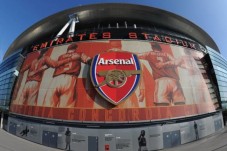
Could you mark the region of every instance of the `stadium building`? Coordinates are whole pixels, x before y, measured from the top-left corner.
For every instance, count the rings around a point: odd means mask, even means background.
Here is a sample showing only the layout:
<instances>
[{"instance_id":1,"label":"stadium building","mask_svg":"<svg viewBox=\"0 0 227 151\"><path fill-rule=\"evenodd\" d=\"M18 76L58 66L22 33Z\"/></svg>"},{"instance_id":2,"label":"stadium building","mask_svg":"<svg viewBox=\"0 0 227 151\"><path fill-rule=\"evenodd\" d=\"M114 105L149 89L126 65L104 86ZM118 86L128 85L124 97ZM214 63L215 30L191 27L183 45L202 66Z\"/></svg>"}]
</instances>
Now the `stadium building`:
<instances>
[{"instance_id":1,"label":"stadium building","mask_svg":"<svg viewBox=\"0 0 227 151\"><path fill-rule=\"evenodd\" d=\"M227 62L222 56L217 46L211 37L201 28L184 18L166 11L146 6L127 4L112 4L99 4L75 7L55 14L40 21L29 28L18 37L9 47L0 66L0 89L1 127L12 134L25 139L54 148L64 149L94 151L132 151L155 150L172 147L194 141L215 133L224 127L223 116L227 108Z\"/></svg>"}]
</instances>

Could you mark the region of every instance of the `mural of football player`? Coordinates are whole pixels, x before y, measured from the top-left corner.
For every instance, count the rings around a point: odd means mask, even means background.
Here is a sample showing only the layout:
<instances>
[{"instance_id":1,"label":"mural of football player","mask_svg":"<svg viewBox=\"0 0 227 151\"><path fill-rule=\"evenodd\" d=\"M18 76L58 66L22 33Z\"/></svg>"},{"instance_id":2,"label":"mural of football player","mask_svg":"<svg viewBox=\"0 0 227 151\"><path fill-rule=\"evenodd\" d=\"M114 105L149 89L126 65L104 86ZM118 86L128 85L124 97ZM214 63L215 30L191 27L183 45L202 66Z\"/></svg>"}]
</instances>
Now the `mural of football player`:
<instances>
[{"instance_id":1,"label":"mural of football player","mask_svg":"<svg viewBox=\"0 0 227 151\"><path fill-rule=\"evenodd\" d=\"M81 68L81 62L86 63L90 63L91 59L91 58L81 52L77 52L77 44L73 43L73 44L69 45L66 53L61 55L58 57L58 61L62 61L63 60L68 59L68 62L56 67L54 72L52 81L44 99L43 106L54 107L74 107L76 95L76 91L75 88L78 76L80 74Z\"/></svg>"},{"instance_id":2,"label":"mural of football player","mask_svg":"<svg viewBox=\"0 0 227 151\"><path fill-rule=\"evenodd\" d=\"M147 142L145 136L145 130L141 130L141 132L138 138L138 143L139 147L138 151L147 151L147 147L146 146Z\"/></svg>"},{"instance_id":3,"label":"mural of football player","mask_svg":"<svg viewBox=\"0 0 227 151\"><path fill-rule=\"evenodd\" d=\"M138 53L138 57L141 59L147 60L152 70L153 77L155 81L154 102L155 105L167 106L172 104L175 105L185 104L185 99L181 86L179 82L179 77L176 71L176 66L175 59L169 54L163 51L161 46L157 43L151 43L151 47L153 51L146 52L144 53ZM140 94L143 95L145 94Z\"/></svg>"},{"instance_id":4,"label":"mural of football player","mask_svg":"<svg viewBox=\"0 0 227 151\"><path fill-rule=\"evenodd\" d=\"M24 66L20 71L22 73L23 73L28 70L28 74L27 77L26 82L23 88L22 93L18 101L18 104L31 105L36 105L37 103L36 101L40 83L42 79L43 74L46 69L50 67L54 68L63 63L65 62L57 62L51 59L47 56L45 54L47 50L48 49L41 51L39 51L37 52L39 56L33 60L30 64Z\"/></svg>"},{"instance_id":5,"label":"mural of football player","mask_svg":"<svg viewBox=\"0 0 227 151\"><path fill-rule=\"evenodd\" d=\"M193 101L191 102L197 103L201 101L211 101L210 95L204 79L196 62L197 59L199 62L199 58L197 56L193 56L193 54L191 50L188 50L184 49L184 55L180 57L177 59L176 64L180 67L182 67L178 69L182 71L184 75L181 77L185 79L182 80L182 87L184 83L186 88L190 88L191 91L191 93L189 93L190 91L186 90L184 90L188 92L186 93L185 94L186 99L188 97L189 98ZM187 97L186 96L187 93ZM198 93L199 92L201 93Z\"/></svg>"}]
</instances>

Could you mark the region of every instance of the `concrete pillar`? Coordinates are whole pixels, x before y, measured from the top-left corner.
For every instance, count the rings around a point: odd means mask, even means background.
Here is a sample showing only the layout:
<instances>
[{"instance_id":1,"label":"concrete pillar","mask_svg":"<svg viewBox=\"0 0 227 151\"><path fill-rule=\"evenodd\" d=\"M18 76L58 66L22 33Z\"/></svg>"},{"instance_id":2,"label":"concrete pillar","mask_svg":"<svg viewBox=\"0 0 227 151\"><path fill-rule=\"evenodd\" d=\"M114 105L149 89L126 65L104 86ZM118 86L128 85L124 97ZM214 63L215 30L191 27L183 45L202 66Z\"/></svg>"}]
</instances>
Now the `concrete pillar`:
<instances>
[{"instance_id":1,"label":"concrete pillar","mask_svg":"<svg viewBox=\"0 0 227 151\"><path fill-rule=\"evenodd\" d=\"M2 111L1 115L1 119L0 128L3 129L3 118L4 112Z\"/></svg>"}]
</instances>

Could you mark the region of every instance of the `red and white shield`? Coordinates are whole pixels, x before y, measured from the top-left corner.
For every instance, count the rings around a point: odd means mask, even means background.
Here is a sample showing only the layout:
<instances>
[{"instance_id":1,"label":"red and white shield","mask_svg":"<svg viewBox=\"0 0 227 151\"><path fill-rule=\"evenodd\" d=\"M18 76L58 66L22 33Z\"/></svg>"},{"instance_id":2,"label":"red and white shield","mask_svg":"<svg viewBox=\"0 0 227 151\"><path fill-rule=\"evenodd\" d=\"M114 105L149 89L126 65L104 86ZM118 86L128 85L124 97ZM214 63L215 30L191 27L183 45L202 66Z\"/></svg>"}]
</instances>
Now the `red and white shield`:
<instances>
[{"instance_id":1,"label":"red and white shield","mask_svg":"<svg viewBox=\"0 0 227 151\"><path fill-rule=\"evenodd\" d=\"M125 99L130 96L135 89L138 84L140 77L141 69L138 57L134 54L127 52L107 52L105 53L99 54L94 57L92 63L90 73L91 73L91 77L93 84L100 95L113 104L117 105L118 104Z\"/></svg>"}]
</instances>

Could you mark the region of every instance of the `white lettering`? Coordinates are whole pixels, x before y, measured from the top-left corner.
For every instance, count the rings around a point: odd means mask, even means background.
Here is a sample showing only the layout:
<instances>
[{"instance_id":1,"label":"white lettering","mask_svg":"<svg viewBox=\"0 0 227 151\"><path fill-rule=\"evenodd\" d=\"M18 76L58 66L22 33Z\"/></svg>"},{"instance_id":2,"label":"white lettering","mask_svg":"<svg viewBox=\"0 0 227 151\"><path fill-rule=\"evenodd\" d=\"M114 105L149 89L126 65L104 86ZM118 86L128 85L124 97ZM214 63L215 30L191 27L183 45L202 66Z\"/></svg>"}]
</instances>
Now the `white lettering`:
<instances>
[{"instance_id":1,"label":"white lettering","mask_svg":"<svg viewBox=\"0 0 227 151\"><path fill-rule=\"evenodd\" d=\"M120 64L124 65L127 65L134 64L133 58L127 59L107 59L105 60L104 58L100 58L98 62L98 65L113 65L111 64L115 65L119 65L117 64L122 65Z\"/></svg>"}]
</instances>

